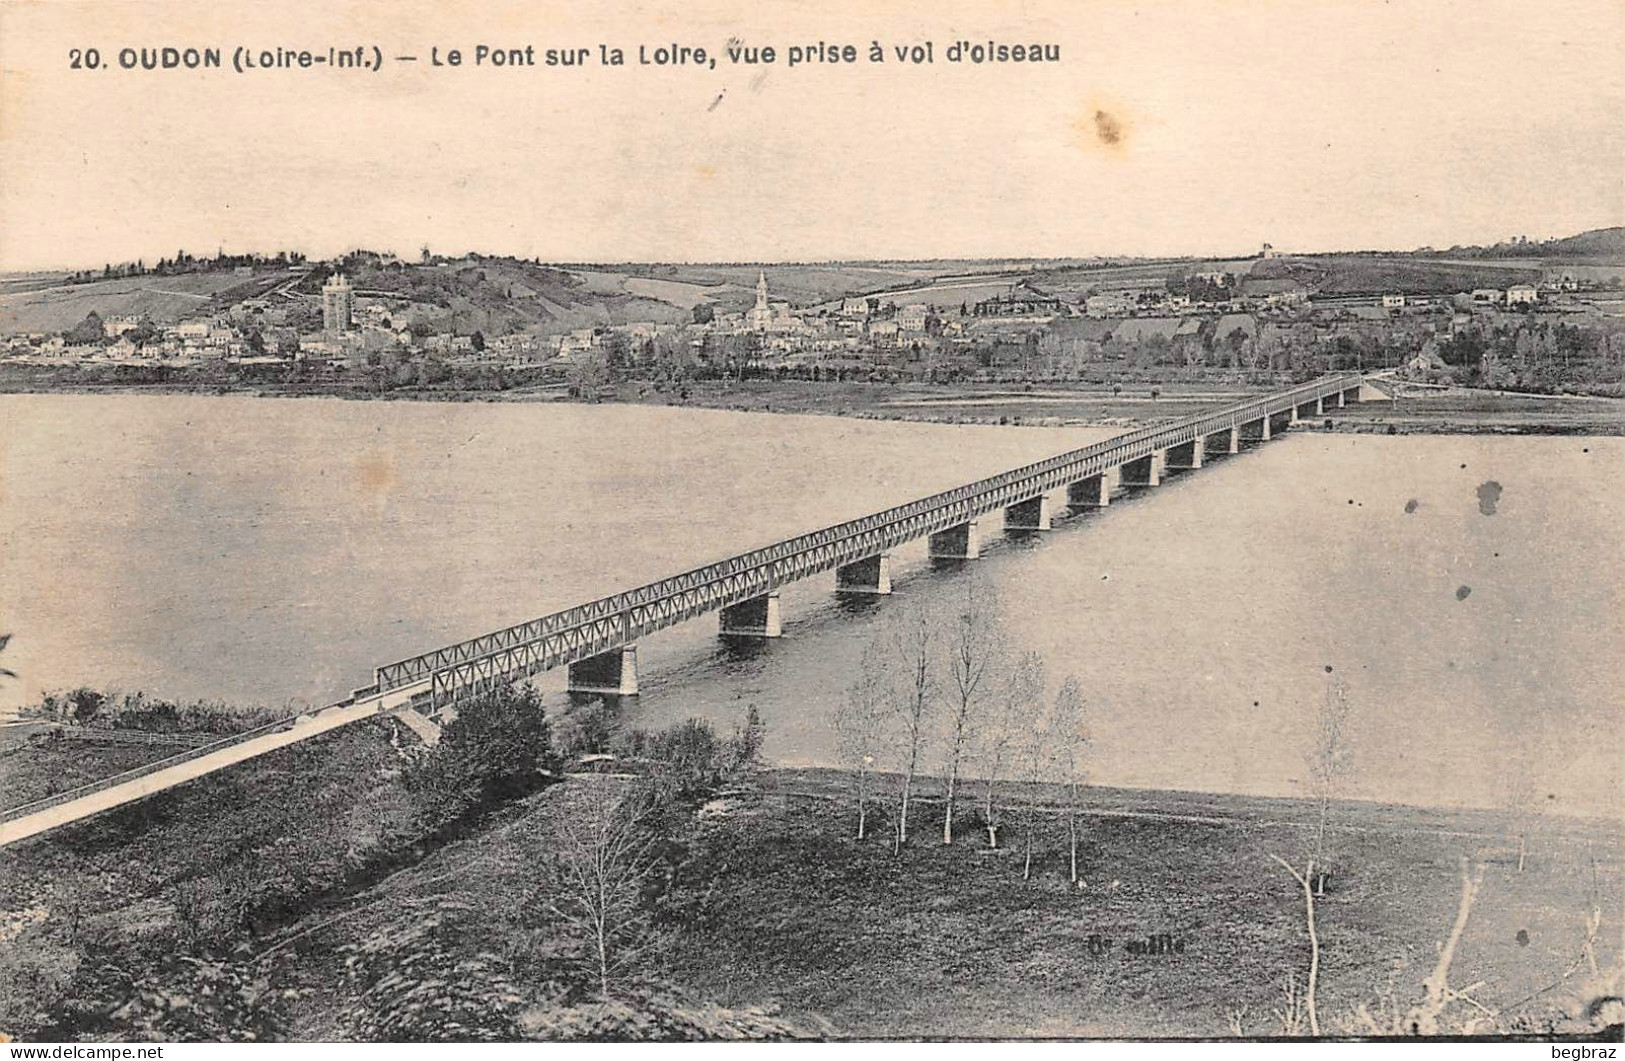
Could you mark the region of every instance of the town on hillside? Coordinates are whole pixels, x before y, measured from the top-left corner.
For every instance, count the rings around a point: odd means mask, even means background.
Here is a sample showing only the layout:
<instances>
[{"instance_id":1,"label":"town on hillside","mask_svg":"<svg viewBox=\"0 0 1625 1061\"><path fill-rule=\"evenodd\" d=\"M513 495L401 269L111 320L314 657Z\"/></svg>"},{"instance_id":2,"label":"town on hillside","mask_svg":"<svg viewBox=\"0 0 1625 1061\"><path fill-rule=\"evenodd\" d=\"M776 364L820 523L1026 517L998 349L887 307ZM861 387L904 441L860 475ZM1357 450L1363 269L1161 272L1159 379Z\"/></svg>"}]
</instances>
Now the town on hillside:
<instances>
[{"instance_id":1,"label":"town on hillside","mask_svg":"<svg viewBox=\"0 0 1625 1061\"><path fill-rule=\"evenodd\" d=\"M0 296L0 371L34 383L231 381L318 384L382 391L405 387L491 390L554 385L591 399L613 382L736 379L945 383L1085 379L1116 372L1317 374L1331 371L1389 369L1414 380L1543 393L1619 394L1625 373L1625 290L1609 257L1539 255L1551 246L1515 239L1492 248L1425 249L1410 255L1287 255L1266 244L1255 255L1222 261L947 263L925 268L828 266L561 266L471 254L451 259L425 250L415 261L361 250L324 263L289 254L174 258L7 284ZM1589 246L1619 229L1574 237Z\"/></svg>"}]
</instances>

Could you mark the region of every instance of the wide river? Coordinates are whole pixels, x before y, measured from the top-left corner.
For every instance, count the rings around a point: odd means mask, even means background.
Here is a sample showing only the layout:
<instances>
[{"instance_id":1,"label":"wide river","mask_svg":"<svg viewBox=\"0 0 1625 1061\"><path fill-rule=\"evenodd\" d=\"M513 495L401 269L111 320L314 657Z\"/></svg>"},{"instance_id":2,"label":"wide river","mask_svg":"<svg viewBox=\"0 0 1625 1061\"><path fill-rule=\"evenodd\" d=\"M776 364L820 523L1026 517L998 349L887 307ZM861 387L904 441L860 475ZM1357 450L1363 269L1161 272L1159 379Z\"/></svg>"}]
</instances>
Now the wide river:
<instances>
[{"instance_id":1,"label":"wide river","mask_svg":"<svg viewBox=\"0 0 1625 1061\"><path fill-rule=\"evenodd\" d=\"M1552 810L1618 815L1625 643L1625 439L1335 436L1298 433L1031 537L1000 539L996 517L983 523L992 546L969 570L933 569L918 542L895 554L896 596L882 601L839 602L827 573L784 590L785 638L757 648L719 644L713 615L655 636L639 646L643 695L626 711L644 726L704 715L725 729L752 703L769 723L769 757L790 765L830 764L834 741L826 722L879 618L906 599L940 601L972 570L1002 592L1016 643L1044 654L1052 679L1073 672L1084 682L1095 727L1095 779L1103 784L1280 795L1301 792L1305 751L1330 666L1347 681L1355 715L1351 795L1410 803L1496 806L1516 755L1530 758ZM0 707L77 684L238 701L327 703L370 681L373 666L1057 453L1111 432L934 425L615 406L384 403L203 397L0 396L0 631L16 635L0 660L21 678L0 683ZM562 704L560 672L538 680Z\"/></svg>"}]
</instances>

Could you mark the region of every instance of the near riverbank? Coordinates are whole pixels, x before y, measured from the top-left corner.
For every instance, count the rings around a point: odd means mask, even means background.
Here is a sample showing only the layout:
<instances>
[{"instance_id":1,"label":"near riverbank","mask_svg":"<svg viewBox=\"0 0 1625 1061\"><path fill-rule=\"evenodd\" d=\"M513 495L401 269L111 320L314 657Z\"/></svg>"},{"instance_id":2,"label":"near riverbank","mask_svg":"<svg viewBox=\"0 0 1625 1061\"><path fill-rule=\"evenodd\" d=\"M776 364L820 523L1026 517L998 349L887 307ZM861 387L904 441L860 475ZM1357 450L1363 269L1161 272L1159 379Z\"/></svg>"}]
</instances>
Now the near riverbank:
<instances>
[{"instance_id":1,"label":"near riverbank","mask_svg":"<svg viewBox=\"0 0 1625 1061\"><path fill-rule=\"evenodd\" d=\"M485 808L453 829L403 845L389 838L407 829L396 751L383 724L355 727L0 854L0 907L14 924L0 971L30 974L27 1002L50 1005L53 1035L122 1039L156 1027L169 1034L319 1040L429 1034L451 1040L632 1034L666 1037L896 1037L1277 1035L1287 979L1301 992L1308 959L1301 890L1270 856L1302 862L1317 816L1307 801L1089 788L1080 817L1080 882L1069 878L1063 792L1050 786L1010 790L998 848L968 805L952 846L940 843L940 792L924 780L911 843L893 851L889 778L858 842L851 776L839 771L769 770L672 809L662 820L644 893L638 966L621 974L621 998L607 1007L584 989L548 873L562 833L615 778L581 775ZM1620 961L1621 847L1611 822L1551 817L1533 836L1522 870L1497 814L1346 802L1333 807L1327 850L1334 875L1318 906L1321 1023L1331 1035L1358 1025L1357 1009L1416 1000L1456 912L1463 859L1485 870L1452 973L1511 1033L1597 1029L1592 996ZM1033 874L1022 876L1027 828L1032 829ZM109 973L151 967L151 977Z\"/></svg>"}]
</instances>

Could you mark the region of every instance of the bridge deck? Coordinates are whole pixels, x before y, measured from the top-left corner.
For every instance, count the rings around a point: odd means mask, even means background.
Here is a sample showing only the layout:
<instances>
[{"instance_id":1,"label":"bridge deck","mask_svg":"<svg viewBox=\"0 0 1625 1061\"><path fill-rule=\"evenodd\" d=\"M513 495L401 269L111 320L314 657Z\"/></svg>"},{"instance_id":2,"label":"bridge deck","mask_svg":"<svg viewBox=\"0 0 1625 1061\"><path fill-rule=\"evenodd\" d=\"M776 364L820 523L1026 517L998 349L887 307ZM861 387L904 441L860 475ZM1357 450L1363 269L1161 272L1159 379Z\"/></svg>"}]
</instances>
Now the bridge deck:
<instances>
[{"instance_id":1,"label":"bridge deck","mask_svg":"<svg viewBox=\"0 0 1625 1061\"><path fill-rule=\"evenodd\" d=\"M855 520L838 524L565 610L380 667L375 674L378 689L429 679L437 706L456 698L461 691L499 680L522 677L599 655L681 622L769 592L789 582L865 558L1154 453L1359 387L1360 376L1328 377L1287 391L1244 401L1169 425L1135 431Z\"/></svg>"}]
</instances>

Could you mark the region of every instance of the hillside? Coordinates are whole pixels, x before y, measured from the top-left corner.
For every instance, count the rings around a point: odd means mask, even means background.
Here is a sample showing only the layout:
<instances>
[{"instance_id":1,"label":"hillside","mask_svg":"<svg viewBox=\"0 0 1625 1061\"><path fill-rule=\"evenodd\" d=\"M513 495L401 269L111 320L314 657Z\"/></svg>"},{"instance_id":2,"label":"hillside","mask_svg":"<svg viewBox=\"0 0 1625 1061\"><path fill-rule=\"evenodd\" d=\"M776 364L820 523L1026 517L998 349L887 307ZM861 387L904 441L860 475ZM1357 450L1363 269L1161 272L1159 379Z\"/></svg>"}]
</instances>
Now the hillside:
<instances>
[{"instance_id":1,"label":"hillside","mask_svg":"<svg viewBox=\"0 0 1625 1061\"><path fill-rule=\"evenodd\" d=\"M1594 258L1616 263L1625 262L1625 226L1592 230L1573 236L1540 244L1542 256L1550 258Z\"/></svg>"},{"instance_id":2,"label":"hillside","mask_svg":"<svg viewBox=\"0 0 1625 1061\"><path fill-rule=\"evenodd\" d=\"M1435 251L1431 254L1454 258L1529 258L1545 260L1552 263L1586 263L1625 266L1625 226L1590 230L1568 237L1532 242L1505 242L1484 246L1453 247L1446 251Z\"/></svg>"},{"instance_id":3,"label":"hillside","mask_svg":"<svg viewBox=\"0 0 1625 1061\"><path fill-rule=\"evenodd\" d=\"M1456 261L1438 261L1420 257L1347 255L1343 256L1319 256L1301 261L1308 275L1298 275L1311 290L1324 294L1399 292L1444 295L1486 287L1500 288L1517 281L1537 281L1543 272L1538 262L1512 268L1486 263L1482 265ZM1251 275L1259 277L1285 272L1301 260L1285 259L1260 264Z\"/></svg>"},{"instance_id":4,"label":"hillside","mask_svg":"<svg viewBox=\"0 0 1625 1061\"><path fill-rule=\"evenodd\" d=\"M943 305L976 301L1004 291L1020 279L1073 301L1094 290L1120 288L1215 268L1256 279L1291 279L1312 292L1332 294L1390 291L1444 294L1535 279L1557 264L1609 272L1625 261L1625 228L1609 228L1551 241L1398 253L1327 253L1229 259L1020 260L753 264L696 264L546 265L515 258L478 256L413 265L362 252L302 272L263 268L246 277L227 270L64 283L62 274L18 274L0 282L0 332L63 332L95 310L100 316L143 315L160 324L224 310L242 299L272 294L313 309L323 282L335 266L344 269L362 296L390 295L414 304L412 311L397 321L460 334L529 331L548 333L632 322L675 323L689 321L697 305L735 312L753 303L758 272L766 272L771 298L804 308L832 305L847 295L881 295L886 302L920 301Z\"/></svg>"},{"instance_id":5,"label":"hillside","mask_svg":"<svg viewBox=\"0 0 1625 1061\"><path fill-rule=\"evenodd\" d=\"M118 315L144 315L156 323L165 324L224 308L245 298L258 296L288 279L287 273L262 273L247 278L227 271L167 276L128 277L77 284L7 283L0 291L0 334L23 332L59 332L74 327L92 310L104 319Z\"/></svg>"},{"instance_id":6,"label":"hillside","mask_svg":"<svg viewBox=\"0 0 1625 1061\"><path fill-rule=\"evenodd\" d=\"M968 806L953 846L940 844L940 785L924 778L917 794L916 837L897 855L889 839L891 778L870 810L870 839L855 841L850 776L833 770L769 771L712 797L671 807L645 893L644 948L610 1004L595 999L548 872L562 839L616 777L576 776L486 808L428 836L415 833L398 751L381 723L339 732L0 854L0 909L19 913L29 950L0 955L53 1013L52 1038L472 1040L618 1037L689 1038L1225 1035L1237 1013L1249 1035L1274 1035L1283 979L1306 965L1302 896L1269 856L1303 859L1315 814L1306 801L1089 788L1081 817L1080 884L1070 882L1061 790L1013 785L997 850ZM1553 818L1533 840L1521 872L1492 814L1352 803L1335 806L1328 849L1335 876L1319 908L1322 1020L1334 1034L1358 1004L1415 998L1456 909L1459 858L1483 862L1486 876L1452 976L1489 1006L1508 1009L1502 1030L1585 1029L1579 1000L1593 980L1563 972L1587 944L1586 912L1600 911L1591 953L1603 971L1619 963L1620 849L1610 823ZM1027 829L1033 830L1033 874L1022 875ZM1131 950L1151 938L1178 949Z\"/></svg>"}]
</instances>

